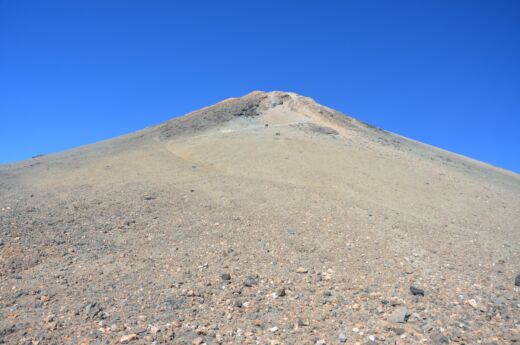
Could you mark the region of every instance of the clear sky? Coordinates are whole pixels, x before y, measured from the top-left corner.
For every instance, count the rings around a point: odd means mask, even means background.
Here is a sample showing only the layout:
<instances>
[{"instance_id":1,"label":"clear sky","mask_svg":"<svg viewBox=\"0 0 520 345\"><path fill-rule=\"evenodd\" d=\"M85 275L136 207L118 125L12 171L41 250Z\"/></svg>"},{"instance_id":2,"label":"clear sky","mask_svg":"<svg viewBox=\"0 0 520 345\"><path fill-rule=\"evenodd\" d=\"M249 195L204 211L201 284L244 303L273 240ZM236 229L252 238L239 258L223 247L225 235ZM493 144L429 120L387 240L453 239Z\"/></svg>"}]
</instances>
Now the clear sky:
<instances>
[{"instance_id":1,"label":"clear sky","mask_svg":"<svg viewBox=\"0 0 520 345\"><path fill-rule=\"evenodd\" d=\"M375 125L408 137L515 171L520 173L520 1L476 0L388 1L133 1L98 0L80 1L0 0L0 163L29 158L33 155L54 152L128 133L233 96L241 96L253 90L276 90L293 91L313 98L318 102Z\"/></svg>"}]
</instances>

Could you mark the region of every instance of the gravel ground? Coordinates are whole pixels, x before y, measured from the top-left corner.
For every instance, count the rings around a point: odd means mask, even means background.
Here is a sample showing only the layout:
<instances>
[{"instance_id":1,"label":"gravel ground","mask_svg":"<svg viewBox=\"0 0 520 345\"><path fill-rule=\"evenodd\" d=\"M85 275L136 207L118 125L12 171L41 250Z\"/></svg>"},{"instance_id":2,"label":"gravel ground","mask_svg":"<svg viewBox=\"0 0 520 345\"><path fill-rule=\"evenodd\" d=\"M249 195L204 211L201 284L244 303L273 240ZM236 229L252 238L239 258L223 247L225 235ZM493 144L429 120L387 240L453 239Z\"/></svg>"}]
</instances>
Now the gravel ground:
<instances>
[{"instance_id":1,"label":"gravel ground","mask_svg":"<svg viewBox=\"0 0 520 345\"><path fill-rule=\"evenodd\" d=\"M374 128L294 94L256 92L241 98L232 99L128 136L11 165L0 166L0 343L17 344L502 344L520 343L520 287L514 284L520 270L520 176Z\"/></svg>"}]
</instances>

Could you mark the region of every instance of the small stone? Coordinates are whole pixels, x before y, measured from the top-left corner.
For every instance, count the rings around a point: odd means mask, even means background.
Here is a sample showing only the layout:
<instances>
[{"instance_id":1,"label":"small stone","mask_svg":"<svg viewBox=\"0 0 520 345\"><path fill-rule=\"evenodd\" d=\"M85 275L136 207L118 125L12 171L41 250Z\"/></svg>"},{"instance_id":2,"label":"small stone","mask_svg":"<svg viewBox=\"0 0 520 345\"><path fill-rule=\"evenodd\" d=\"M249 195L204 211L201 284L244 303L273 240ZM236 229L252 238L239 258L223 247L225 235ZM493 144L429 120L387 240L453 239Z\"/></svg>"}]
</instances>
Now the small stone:
<instances>
[{"instance_id":1,"label":"small stone","mask_svg":"<svg viewBox=\"0 0 520 345\"><path fill-rule=\"evenodd\" d=\"M281 288L277 290L276 294L278 297L282 297L286 296L286 293L285 288Z\"/></svg>"},{"instance_id":2,"label":"small stone","mask_svg":"<svg viewBox=\"0 0 520 345\"><path fill-rule=\"evenodd\" d=\"M112 332L117 332L123 329L123 328L116 324L111 324L113 325L109 325L111 326L109 327Z\"/></svg>"},{"instance_id":3,"label":"small stone","mask_svg":"<svg viewBox=\"0 0 520 345\"><path fill-rule=\"evenodd\" d=\"M161 330L156 326L151 326L150 329L150 333L155 335L156 334Z\"/></svg>"},{"instance_id":4,"label":"small stone","mask_svg":"<svg viewBox=\"0 0 520 345\"><path fill-rule=\"evenodd\" d=\"M225 273L221 275L221 279L225 281L227 281L231 280L231 275L229 273Z\"/></svg>"},{"instance_id":5,"label":"small stone","mask_svg":"<svg viewBox=\"0 0 520 345\"><path fill-rule=\"evenodd\" d=\"M125 344L137 339L137 334L129 334L120 338L119 342L122 344Z\"/></svg>"},{"instance_id":6,"label":"small stone","mask_svg":"<svg viewBox=\"0 0 520 345\"><path fill-rule=\"evenodd\" d=\"M274 333L274 332L278 331L278 327L274 326L275 327L270 328L270 331Z\"/></svg>"},{"instance_id":7,"label":"small stone","mask_svg":"<svg viewBox=\"0 0 520 345\"><path fill-rule=\"evenodd\" d=\"M0 246L3 246L4 244L4 243L3 239L0 239ZM520 276L519 275L519 277L520 277ZM517 277L517 279L518 279L518 278Z\"/></svg>"},{"instance_id":8,"label":"small stone","mask_svg":"<svg viewBox=\"0 0 520 345\"><path fill-rule=\"evenodd\" d=\"M249 287L253 287L251 286L256 285L256 279L253 277L249 276L244 279L244 286Z\"/></svg>"},{"instance_id":9,"label":"small stone","mask_svg":"<svg viewBox=\"0 0 520 345\"><path fill-rule=\"evenodd\" d=\"M400 336L405 333L405 330L402 328L392 328L393 332L397 335Z\"/></svg>"},{"instance_id":10,"label":"small stone","mask_svg":"<svg viewBox=\"0 0 520 345\"><path fill-rule=\"evenodd\" d=\"M423 289L417 288L413 286L410 287L410 293L411 291L412 295L417 296L424 296L425 294Z\"/></svg>"},{"instance_id":11,"label":"small stone","mask_svg":"<svg viewBox=\"0 0 520 345\"><path fill-rule=\"evenodd\" d=\"M347 337L346 334L342 333L340 333L339 336L339 340L341 343L345 343L347 341Z\"/></svg>"},{"instance_id":12,"label":"small stone","mask_svg":"<svg viewBox=\"0 0 520 345\"><path fill-rule=\"evenodd\" d=\"M486 307L482 304L473 299L471 299L466 302L470 305L470 306L477 310L484 312L486 311Z\"/></svg>"},{"instance_id":13,"label":"small stone","mask_svg":"<svg viewBox=\"0 0 520 345\"><path fill-rule=\"evenodd\" d=\"M408 311L406 307L398 307L400 308L396 308L389 317L389 321L396 323L404 323L406 322L406 318L408 314Z\"/></svg>"},{"instance_id":14,"label":"small stone","mask_svg":"<svg viewBox=\"0 0 520 345\"><path fill-rule=\"evenodd\" d=\"M204 341L205 340L201 337L196 337L196 338L192 340L192 345L199 345L203 343Z\"/></svg>"},{"instance_id":15,"label":"small stone","mask_svg":"<svg viewBox=\"0 0 520 345\"><path fill-rule=\"evenodd\" d=\"M471 306L476 309L478 308L478 305L476 301L477 300L471 299L466 302Z\"/></svg>"},{"instance_id":16,"label":"small stone","mask_svg":"<svg viewBox=\"0 0 520 345\"><path fill-rule=\"evenodd\" d=\"M50 299L50 297L46 295L42 295L40 298L41 301L44 302L48 302Z\"/></svg>"},{"instance_id":17,"label":"small stone","mask_svg":"<svg viewBox=\"0 0 520 345\"><path fill-rule=\"evenodd\" d=\"M296 270L297 273L302 273L300 274L308 273L308 269L307 269L303 267L298 267Z\"/></svg>"},{"instance_id":18,"label":"small stone","mask_svg":"<svg viewBox=\"0 0 520 345\"><path fill-rule=\"evenodd\" d=\"M444 335L440 333L434 333L431 337L432 342L435 344L448 344L450 343L449 338Z\"/></svg>"},{"instance_id":19,"label":"small stone","mask_svg":"<svg viewBox=\"0 0 520 345\"><path fill-rule=\"evenodd\" d=\"M321 339L317 341L316 344L317 345L326 345L326 341L322 339Z\"/></svg>"},{"instance_id":20,"label":"small stone","mask_svg":"<svg viewBox=\"0 0 520 345\"><path fill-rule=\"evenodd\" d=\"M501 307L507 304L507 300L503 297L501 296L493 300L493 305L496 307Z\"/></svg>"},{"instance_id":21,"label":"small stone","mask_svg":"<svg viewBox=\"0 0 520 345\"><path fill-rule=\"evenodd\" d=\"M48 315L44 318L45 323L46 322L51 322L55 320L55 314L50 314Z\"/></svg>"},{"instance_id":22,"label":"small stone","mask_svg":"<svg viewBox=\"0 0 520 345\"><path fill-rule=\"evenodd\" d=\"M371 342L375 342L376 339L374 335L370 335L369 338L369 339Z\"/></svg>"},{"instance_id":23,"label":"small stone","mask_svg":"<svg viewBox=\"0 0 520 345\"><path fill-rule=\"evenodd\" d=\"M515 286L519 286L520 288L520 274L518 275L517 276L515 280Z\"/></svg>"},{"instance_id":24,"label":"small stone","mask_svg":"<svg viewBox=\"0 0 520 345\"><path fill-rule=\"evenodd\" d=\"M297 323L297 324L299 327L308 326L309 324L308 322L300 318L298 318Z\"/></svg>"}]
</instances>

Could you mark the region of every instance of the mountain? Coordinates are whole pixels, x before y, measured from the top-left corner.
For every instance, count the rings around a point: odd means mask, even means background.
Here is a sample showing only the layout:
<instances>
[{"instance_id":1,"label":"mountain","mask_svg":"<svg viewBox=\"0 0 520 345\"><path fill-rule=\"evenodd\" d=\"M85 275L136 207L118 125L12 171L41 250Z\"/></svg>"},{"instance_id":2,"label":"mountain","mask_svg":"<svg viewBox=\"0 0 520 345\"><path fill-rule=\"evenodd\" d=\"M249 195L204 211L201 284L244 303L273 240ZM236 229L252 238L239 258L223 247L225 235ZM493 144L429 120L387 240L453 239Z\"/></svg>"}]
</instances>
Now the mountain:
<instances>
[{"instance_id":1,"label":"mountain","mask_svg":"<svg viewBox=\"0 0 520 345\"><path fill-rule=\"evenodd\" d=\"M232 98L153 127L118 138L14 164L0 166L0 343L14 344L324 344L439 344L458 343L509 344L520 340L520 288L514 284L520 269L520 175L378 129L296 94L285 92L255 92L239 98Z\"/></svg>"}]
</instances>

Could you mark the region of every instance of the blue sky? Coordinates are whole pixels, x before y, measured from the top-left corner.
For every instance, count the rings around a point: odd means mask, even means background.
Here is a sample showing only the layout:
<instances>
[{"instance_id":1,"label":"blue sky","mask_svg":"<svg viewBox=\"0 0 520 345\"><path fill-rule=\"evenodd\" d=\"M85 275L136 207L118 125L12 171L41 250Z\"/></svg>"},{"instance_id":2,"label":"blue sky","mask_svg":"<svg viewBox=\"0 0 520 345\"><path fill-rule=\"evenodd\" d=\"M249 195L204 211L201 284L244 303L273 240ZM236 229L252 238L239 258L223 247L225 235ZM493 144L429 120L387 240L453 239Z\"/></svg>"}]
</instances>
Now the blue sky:
<instances>
[{"instance_id":1,"label":"blue sky","mask_svg":"<svg viewBox=\"0 0 520 345\"><path fill-rule=\"evenodd\" d=\"M520 173L520 1L260 1L40 1L0 0L0 163L26 159L33 155L59 151L134 131L233 96L240 96L254 90L278 90L293 91L313 98L323 104L380 127L414 139L515 171Z\"/></svg>"}]
</instances>

